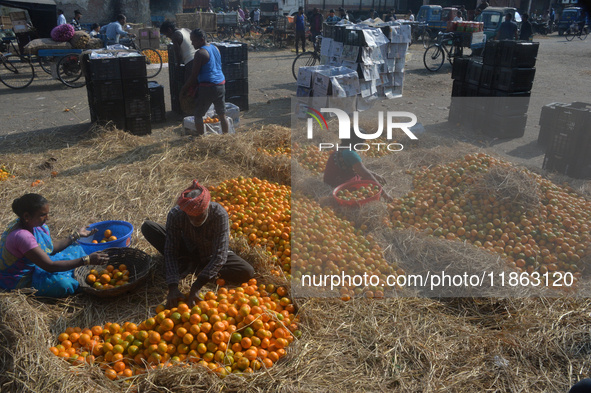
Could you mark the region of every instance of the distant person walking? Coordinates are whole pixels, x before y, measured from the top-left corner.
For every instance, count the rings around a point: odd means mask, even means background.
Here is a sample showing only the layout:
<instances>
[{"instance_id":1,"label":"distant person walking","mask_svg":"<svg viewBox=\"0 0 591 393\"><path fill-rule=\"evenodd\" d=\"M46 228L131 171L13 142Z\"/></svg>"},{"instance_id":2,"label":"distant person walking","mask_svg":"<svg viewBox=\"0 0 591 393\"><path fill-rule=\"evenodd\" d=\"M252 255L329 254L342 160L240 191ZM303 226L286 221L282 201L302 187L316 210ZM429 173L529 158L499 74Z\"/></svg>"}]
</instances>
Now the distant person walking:
<instances>
[{"instance_id":1,"label":"distant person walking","mask_svg":"<svg viewBox=\"0 0 591 393\"><path fill-rule=\"evenodd\" d=\"M496 36L496 40L518 40L518 28L517 24L512 21L513 17L511 13L507 13L505 17L505 21L500 24L499 30Z\"/></svg>"},{"instance_id":2,"label":"distant person walking","mask_svg":"<svg viewBox=\"0 0 591 393\"><path fill-rule=\"evenodd\" d=\"M323 21L323 17L320 13L318 9L319 8L314 8L313 11L310 22L310 28L312 36L312 40L314 43L316 36L317 36L321 34ZM328 23L328 18L327 21Z\"/></svg>"},{"instance_id":3,"label":"distant person walking","mask_svg":"<svg viewBox=\"0 0 591 393\"><path fill-rule=\"evenodd\" d=\"M522 15L522 22L519 39L523 41L529 41L533 35L533 31L531 23L529 21L529 15L526 13Z\"/></svg>"},{"instance_id":4,"label":"distant person walking","mask_svg":"<svg viewBox=\"0 0 591 393\"><path fill-rule=\"evenodd\" d=\"M299 52L298 48L300 40L302 45L302 51L305 52L305 36L306 22L306 18L304 14L304 7L299 7L295 22L296 28L295 40L295 44L296 56Z\"/></svg>"}]
</instances>

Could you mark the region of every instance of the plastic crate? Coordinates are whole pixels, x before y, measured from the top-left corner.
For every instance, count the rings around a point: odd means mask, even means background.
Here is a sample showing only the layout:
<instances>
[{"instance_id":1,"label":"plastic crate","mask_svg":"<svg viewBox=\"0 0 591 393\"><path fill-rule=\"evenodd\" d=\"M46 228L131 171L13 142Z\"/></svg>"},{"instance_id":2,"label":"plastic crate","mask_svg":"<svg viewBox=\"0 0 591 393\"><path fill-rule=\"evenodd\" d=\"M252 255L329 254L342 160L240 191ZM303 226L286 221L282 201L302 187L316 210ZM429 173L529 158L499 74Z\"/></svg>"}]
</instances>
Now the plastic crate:
<instances>
[{"instance_id":1,"label":"plastic crate","mask_svg":"<svg viewBox=\"0 0 591 393\"><path fill-rule=\"evenodd\" d=\"M146 135L151 133L151 124L150 115L145 116L137 117L127 117L125 120L125 129L132 134L137 135Z\"/></svg>"},{"instance_id":2,"label":"plastic crate","mask_svg":"<svg viewBox=\"0 0 591 393\"><path fill-rule=\"evenodd\" d=\"M470 59L469 57L457 57L453 59L452 68L452 79L456 81L467 81L467 72Z\"/></svg>"},{"instance_id":3,"label":"plastic crate","mask_svg":"<svg viewBox=\"0 0 591 393\"><path fill-rule=\"evenodd\" d=\"M499 45L499 41L490 40L486 42L483 54L483 63L487 65L495 66L500 64L500 57L496 55Z\"/></svg>"},{"instance_id":4,"label":"plastic crate","mask_svg":"<svg viewBox=\"0 0 591 393\"><path fill-rule=\"evenodd\" d=\"M574 158L569 156L555 155L557 154L549 153L547 152L544 158L542 168L548 171L556 172L565 175L572 171L572 167L575 163Z\"/></svg>"},{"instance_id":5,"label":"plastic crate","mask_svg":"<svg viewBox=\"0 0 591 393\"><path fill-rule=\"evenodd\" d=\"M554 120L557 115L556 111L558 106L566 106L566 103L560 103L556 102L544 106L542 109L540 118L539 122L540 130L537 141L538 145L545 147L550 139L551 135L554 130Z\"/></svg>"},{"instance_id":6,"label":"plastic crate","mask_svg":"<svg viewBox=\"0 0 591 393\"><path fill-rule=\"evenodd\" d=\"M536 68L510 68L502 67L498 69L496 82L494 87L498 90L509 92L523 92L530 91L533 85Z\"/></svg>"},{"instance_id":7,"label":"plastic crate","mask_svg":"<svg viewBox=\"0 0 591 393\"><path fill-rule=\"evenodd\" d=\"M450 108L448 117L448 121L451 123L461 123L463 119L464 115L464 111L461 104L458 100L454 100L452 99L450 106Z\"/></svg>"},{"instance_id":8,"label":"plastic crate","mask_svg":"<svg viewBox=\"0 0 591 393\"><path fill-rule=\"evenodd\" d=\"M89 59L90 65L92 80L116 80L121 79L121 73L120 69L119 58L106 58L104 59Z\"/></svg>"},{"instance_id":9,"label":"plastic crate","mask_svg":"<svg viewBox=\"0 0 591 393\"><path fill-rule=\"evenodd\" d=\"M333 26L334 29L333 32L334 37L333 38L335 42L339 42L343 43L345 42L346 30L346 26Z\"/></svg>"},{"instance_id":10,"label":"plastic crate","mask_svg":"<svg viewBox=\"0 0 591 393\"><path fill-rule=\"evenodd\" d=\"M515 116L527 114L531 92L510 93L499 91L494 91L493 93L494 97L491 97L488 101L487 107L490 111L490 113L505 116Z\"/></svg>"},{"instance_id":11,"label":"plastic crate","mask_svg":"<svg viewBox=\"0 0 591 393\"><path fill-rule=\"evenodd\" d=\"M454 97L465 97L467 93L467 87L468 83L458 80L454 80L453 83L452 88L452 92L451 96Z\"/></svg>"},{"instance_id":12,"label":"plastic crate","mask_svg":"<svg viewBox=\"0 0 591 393\"><path fill-rule=\"evenodd\" d=\"M138 78L147 77L146 60L145 56L137 56L133 57L128 57L120 58L121 78Z\"/></svg>"},{"instance_id":13,"label":"plastic crate","mask_svg":"<svg viewBox=\"0 0 591 393\"><path fill-rule=\"evenodd\" d=\"M139 98L138 99L144 98L149 95L148 83L147 78L143 78L125 79L122 81L123 89L123 94L126 100Z\"/></svg>"},{"instance_id":14,"label":"plastic crate","mask_svg":"<svg viewBox=\"0 0 591 393\"><path fill-rule=\"evenodd\" d=\"M510 139L523 137L525 130L527 119L527 114L525 114L514 116L508 116L489 113L489 115L481 119L482 129L487 136L500 139Z\"/></svg>"},{"instance_id":15,"label":"plastic crate","mask_svg":"<svg viewBox=\"0 0 591 393\"><path fill-rule=\"evenodd\" d=\"M124 98L122 84L121 80L115 80L105 81L99 80L97 81L93 81L91 86L91 90L94 97L95 101L106 101L119 100Z\"/></svg>"},{"instance_id":16,"label":"plastic crate","mask_svg":"<svg viewBox=\"0 0 591 393\"><path fill-rule=\"evenodd\" d=\"M117 128L121 130L125 128L125 104L123 100L114 100L112 101L102 101L95 104L94 108L96 119L101 124L109 122L113 122Z\"/></svg>"},{"instance_id":17,"label":"plastic crate","mask_svg":"<svg viewBox=\"0 0 591 393\"><path fill-rule=\"evenodd\" d=\"M497 68L494 66L483 64L480 79L480 86L488 89L492 89L496 78L496 72Z\"/></svg>"},{"instance_id":18,"label":"plastic crate","mask_svg":"<svg viewBox=\"0 0 591 393\"><path fill-rule=\"evenodd\" d=\"M365 46L365 40L364 35L361 29L347 29L345 30L344 41L345 46L346 45L357 46Z\"/></svg>"},{"instance_id":19,"label":"plastic crate","mask_svg":"<svg viewBox=\"0 0 591 393\"><path fill-rule=\"evenodd\" d=\"M233 63L222 63L222 71L226 80L230 80L243 79L248 78L248 64L245 60L241 62Z\"/></svg>"},{"instance_id":20,"label":"plastic crate","mask_svg":"<svg viewBox=\"0 0 591 393\"><path fill-rule=\"evenodd\" d=\"M467 83L466 86L466 97L477 97L478 95L478 90L479 88L477 84Z\"/></svg>"},{"instance_id":21,"label":"plastic crate","mask_svg":"<svg viewBox=\"0 0 591 393\"><path fill-rule=\"evenodd\" d=\"M150 98L151 120L153 122L162 122L166 120L166 114L164 94L164 87L155 82L149 82L148 86L149 90Z\"/></svg>"},{"instance_id":22,"label":"plastic crate","mask_svg":"<svg viewBox=\"0 0 591 393\"><path fill-rule=\"evenodd\" d=\"M482 61L471 59L469 63L467 73L468 73L467 80L470 84L477 85L479 85L483 65Z\"/></svg>"},{"instance_id":23,"label":"plastic crate","mask_svg":"<svg viewBox=\"0 0 591 393\"><path fill-rule=\"evenodd\" d=\"M249 108L248 95L245 95L241 96L235 96L227 97L224 101L229 102L239 107L241 111L248 110Z\"/></svg>"},{"instance_id":24,"label":"plastic crate","mask_svg":"<svg viewBox=\"0 0 591 393\"><path fill-rule=\"evenodd\" d=\"M335 25L324 22L323 24L323 28L322 33L323 38L328 38L333 39L335 38L334 34L335 30Z\"/></svg>"},{"instance_id":25,"label":"plastic crate","mask_svg":"<svg viewBox=\"0 0 591 393\"><path fill-rule=\"evenodd\" d=\"M125 113L126 117L131 117L150 116L150 101L149 97L142 99L125 99Z\"/></svg>"},{"instance_id":26,"label":"plastic crate","mask_svg":"<svg viewBox=\"0 0 591 393\"><path fill-rule=\"evenodd\" d=\"M481 86L481 87L478 88L477 97L490 97L494 95L494 91L492 90ZM477 100L480 101L485 101L483 100Z\"/></svg>"},{"instance_id":27,"label":"plastic crate","mask_svg":"<svg viewBox=\"0 0 591 393\"><path fill-rule=\"evenodd\" d=\"M500 43L498 54L501 67L520 68L531 68L535 67L536 60L540 42L514 41L505 40Z\"/></svg>"},{"instance_id":28,"label":"plastic crate","mask_svg":"<svg viewBox=\"0 0 591 393\"><path fill-rule=\"evenodd\" d=\"M234 80L226 81L225 86L225 91L226 96L241 96L248 95L248 79L241 79L239 80Z\"/></svg>"},{"instance_id":29,"label":"plastic crate","mask_svg":"<svg viewBox=\"0 0 591 393\"><path fill-rule=\"evenodd\" d=\"M222 42L220 43L212 43L220 52L222 64L231 63L235 63L245 61L247 61L248 57L248 45L238 42Z\"/></svg>"}]
</instances>

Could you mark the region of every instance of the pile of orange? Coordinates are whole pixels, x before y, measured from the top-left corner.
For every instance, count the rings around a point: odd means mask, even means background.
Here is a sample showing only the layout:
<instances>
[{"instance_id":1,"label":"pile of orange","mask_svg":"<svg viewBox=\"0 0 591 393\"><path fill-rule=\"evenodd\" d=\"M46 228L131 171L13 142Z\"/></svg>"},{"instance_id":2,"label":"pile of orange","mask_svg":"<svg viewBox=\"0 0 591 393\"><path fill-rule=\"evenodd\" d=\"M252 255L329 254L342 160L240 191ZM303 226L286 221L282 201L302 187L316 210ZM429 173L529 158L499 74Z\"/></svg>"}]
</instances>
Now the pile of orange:
<instances>
[{"instance_id":1,"label":"pile of orange","mask_svg":"<svg viewBox=\"0 0 591 393\"><path fill-rule=\"evenodd\" d=\"M337 194L337 198L347 201L361 201L372 197L380 192L380 187L377 185L371 185L371 184L366 187L364 186L358 188L346 189L340 190Z\"/></svg>"},{"instance_id":2,"label":"pile of orange","mask_svg":"<svg viewBox=\"0 0 591 393\"><path fill-rule=\"evenodd\" d=\"M15 176L11 174L7 167L4 165L0 165L0 181L4 181L9 179L10 178L14 178Z\"/></svg>"},{"instance_id":3,"label":"pile of orange","mask_svg":"<svg viewBox=\"0 0 591 393\"><path fill-rule=\"evenodd\" d=\"M286 349L293 340L302 334L298 329L294 306L288 297L286 288L273 285L257 284L255 278L235 289L219 288L217 293L207 292L192 310L181 301L176 309L166 310L163 305L157 307L155 316L147 319L138 325L128 322L121 325L117 323L107 323L103 326L95 326L90 329L70 328L58 336L59 344L50 348L51 352L74 365L89 364L98 364L109 379L125 378L144 373L149 368L169 367L178 363L205 367L223 378L230 373L251 373L257 370L271 367L286 354Z\"/></svg>"},{"instance_id":4,"label":"pile of orange","mask_svg":"<svg viewBox=\"0 0 591 393\"><path fill-rule=\"evenodd\" d=\"M129 272L126 265L122 264L116 268L109 264L104 270L98 271L94 269L90 271L86 278L86 282L94 288L99 290L116 288L117 287L128 284L129 280Z\"/></svg>"},{"instance_id":5,"label":"pile of orange","mask_svg":"<svg viewBox=\"0 0 591 393\"><path fill-rule=\"evenodd\" d=\"M244 178L243 176L220 183L217 187L210 187L211 200L219 203L225 208L229 215L231 223L231 233L238 237L242 236L247 238L251 246L259 246L266 250L274 263L281 267L288 275L291 269L291 208L290 204L291 198L291 187L270 182L256 178Z\"/></svg>"},{"instance_id":6,"label":"pile of orange","mask_svg":"<svg viewBox=\"0 0 591 393\"><path fill-rule=\"evenodd\" d=\"M162 61L162 63L168 63L168 51L166 50L155 50L161 55ZM152 62L156 62L158 61L157 59L153 60L151 58Z\"/></svg>"},{"instance_id":7,"label":"pile of orange","mask_svg":"<svg viewBox=\"0 0 591 393\"><path fill-rule=\"evenodd\" d=\"M35 181L31 183L31 187L35 187L43 184L45 183L41 180L38 179L36 180Z\"/></svg>"},{"instance_id":8,"label":"pile of orange","mask_svg":"<svg viewBox=\"0 0 591 393\"><path fill-rule=\"evenodd\" d=\"M394 200L389 207L391 218L396 227L404 228L413 227L429 235L451 240L465 241L483 249L500 254L518 272L538 272L543 274L549 271L572 272L575 278L581 277L581 259L589 254L591 242L591 202L578 195L569 185L559 186L540 176L525 170L520 171L534 179L538 187L539 204L536 209L526 208L519 201L502 199L479 190L478 181L491 168L495 166L512 170L511 164L484 154L480 153L467 155L461 159L446 165L440 165L414 173L414 190L402 198Z\"/></svg>"},{"instance_id":9,"label":"pile of orange","mask_svg":"<svg viewBox=\"0 0 591 393\"><path fill-rule=\"evenodd\" d=\"M381 248L372 236L363 234L367 227L363 225L356 229L354 223L338 217L330 207L322 207L316 202L305 197L293 199L292 206L294 213L292 217L293 232L292 257L292 274L295 281L301 283L303 275L340 275L344 273L349 276L366 274L380 277L377 285L360 286L348 285L340 288L342 299L347 301L351 296L383 297L388 275L402 275L406 273L395 264L389 264L385 259Z\"/></svg>"},{"instance_id":10,"label":"pile of orange","mask_svg":"<svg viewBox=\"0 0 591 393\"><path fill-rule=\"evenodd\" d=\"M109 229L108 229L104 231L104 237L100 242L97 240L93 240L92 243L96 244L100 243L104 243L117 240L117 237L113 235L112 236L112 231Z\"/></svg>"},{"instance_id":11,"label":"pile of orange","mask_svg":"<svg viewBox=\"0 0 591 393\"><path fill-rule=\"evenodd\" d=\"M219 118L215 117L207 117L202 121L207 124L218 123L220 121Z\"/></svg>"},{"instance_id":12,"label":"pile of orange","mask_svg":"<svg viewBox=\"0 0 591 393\"><path fill-rule=\"evenodd\" d=\"M284 156L291 158L291 147L287 146L278 146L280 147L270 148L258 148L257 150L262 153L269 156L273 157Z\"/></svg>"},{"instance_id":13,"label":"pile of orange","mask_svg":"<svg viewBox=\"0 0 591 393\"><path fill-rule=\"evenodd\" d=\"M367 142L370 146L370 149L366 151L360 152L359 153L364 156L373 158L380 157L394 153L394 151L388 150L388 145L391 144L396 143L396 141L391 141L381 138L377 138L379 139L370 140ZM380 144L379 146L375 144ZM395 147L396 149L399 147Z\"/></svg>"},{"instance_id":14,"label":"pile of orange","mask_svg":"<svg viewBox=\"0 0 591 393\"><path fill-rule=\"evenodd\" d=\"M302 147L298 143L293 143L293 154L301 166L306 169L315 174L322 174L325 170L328 159L332 151L330 150L319 150L318 146L308 145Z\"/></svg>"}]
</instances>

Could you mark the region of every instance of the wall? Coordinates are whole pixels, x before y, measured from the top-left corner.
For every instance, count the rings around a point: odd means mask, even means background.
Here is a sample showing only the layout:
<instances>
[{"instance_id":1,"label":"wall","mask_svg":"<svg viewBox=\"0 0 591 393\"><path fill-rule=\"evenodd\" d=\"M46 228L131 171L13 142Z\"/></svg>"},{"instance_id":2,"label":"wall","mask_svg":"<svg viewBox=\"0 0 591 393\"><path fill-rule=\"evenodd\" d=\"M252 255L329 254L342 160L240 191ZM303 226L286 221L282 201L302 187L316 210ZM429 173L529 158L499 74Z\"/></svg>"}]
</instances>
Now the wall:
<instances>
[{"instance_id":1,"label":"wall","mask_svg":"<svg viewBox=\"0 0 591 393\"><path fill-rule=\"evenodd\" d=\"M82 13L81 23L98 23L102 25L109 23L115 20L117 14L121 13L125 14L129 23L150 23L150 15L149 0L56 0L57 8L63 10L67 21L70 22L74 15L74 10L80 10Z\"/></svg>"}]
</instances>

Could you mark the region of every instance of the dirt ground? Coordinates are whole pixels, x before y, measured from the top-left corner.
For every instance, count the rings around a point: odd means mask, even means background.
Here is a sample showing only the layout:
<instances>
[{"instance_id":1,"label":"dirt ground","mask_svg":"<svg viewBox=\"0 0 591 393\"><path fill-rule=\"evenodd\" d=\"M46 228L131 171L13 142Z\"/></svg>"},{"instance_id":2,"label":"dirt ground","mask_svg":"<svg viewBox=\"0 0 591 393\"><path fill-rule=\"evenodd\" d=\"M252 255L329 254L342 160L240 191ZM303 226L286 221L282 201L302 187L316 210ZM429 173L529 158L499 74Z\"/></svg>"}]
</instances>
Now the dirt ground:
<instances>
[{"instance_id":1,"label":"dirt ground","mask_svg":"<svg viewBox=\"0 0 591 393\"><path fill-rule=\"evenodd\" d=\"M553 35L534 39L541 42L536 67L536 73L529 106L527 126L524 137L511 140L496 140L475 134L470 130L461 128L447 122L452 84L450 63L446 63L436 74L425 70L422 59L424 50L420 44L410 47L411 60L406 63L403 97L387 101L390 108L415 113L428 133L435 133L471 143L480 148L486 148L514 161L541 169L544 153L536 144L539 128L538 124L542 106L554 102L589 101L589 87L591 83L591 71L587 62L591 53L591 40L567 42L563 37ZM71 89L52 79L36 66L37 75L32 85L23 90L11 90L0 84L0 116L3 120L0 130L0 136L63 131L83 134L91 127L85 88ZM250 110L242 113L242 126L261 124L277 124L290 126L290 101L295 95L296 86L291 73L291 66L295 54L292 49L277 50L258 50L249 52L249 94ZM170 112L170 92L168 86L168 69L164 68L156 80L165 87L167 114L168 122L154 126L154 132L171 127L179 128L181 117Z\"/></svg>"}]
</instances>

